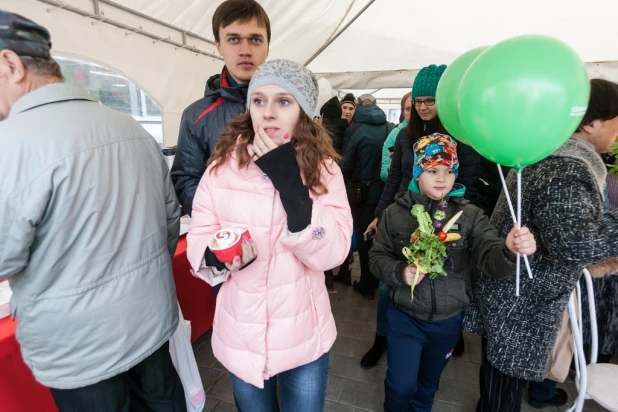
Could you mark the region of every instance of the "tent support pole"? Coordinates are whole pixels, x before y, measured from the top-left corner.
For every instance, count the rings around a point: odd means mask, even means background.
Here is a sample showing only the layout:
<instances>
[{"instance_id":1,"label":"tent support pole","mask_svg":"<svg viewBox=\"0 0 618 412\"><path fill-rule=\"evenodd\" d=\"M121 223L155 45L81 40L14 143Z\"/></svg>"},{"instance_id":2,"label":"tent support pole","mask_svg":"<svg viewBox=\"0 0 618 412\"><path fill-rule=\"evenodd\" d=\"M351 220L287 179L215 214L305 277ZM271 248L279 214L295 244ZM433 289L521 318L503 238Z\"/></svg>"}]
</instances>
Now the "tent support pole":
<instances>
[{"instance_id":1,"label":"tent support pole","mask_svg":"<svg viewBox=\"0 0 618 412\"><path fill-rule=\"evenodd\" d=\"M168 28L176 30L187 34L194 38L201 40L212 45L215 45L214 41L190 32L183 30L178 27L173 25L157 19L140 12L132 9L123 5L110 0L96 0L96 1L113 7L124 11L131 14Z\"/></svg>"},{"instance_id":2,"label":"tent support pole","mask_svg":"<svg viewBox=\"0 0 618 412\"><path fill-rule=\"evenodd\" d=\"M184 44L174 41L170 37L164 38L155 34L142 30L141 27L137 29L121 22L104 17L104 12L100 11L97 13L93 14L82 9L66 4L59 0L37 0L40 2L54 7L46 11L51 12L57 9L63 9L84 17L90 18L96 20L90 23L93 25L103 22L108 24L128 31L132 33L137 33L150 38L156 42L164 42L179 48L183 48L195 53L204 55L211 58L219 60L223 60L220 56L201 50L194 46L190 47ZM184 34L184 36L189 35L201 39L203 38L174 26L157 20L135 12L132 12L135 15L139 15L152 22L156 23ZM130 12L130 9L107 0L94 0L98 3L108 4Z\"/></svg>"},{"instance_id":3,"label":"tent support pole","mask_svg":"<svg viewBox=\"0 0 618 412\"><path fill-rule=\"evenodd\" d=\"M375 2L375 0L371 0L338 32L329 40L310 58L305 62L305 66L307 66L325 50L331 44L352 24ZM107 0L100 0L103 1L109 1Z\"/></svg>"}]
</instances>

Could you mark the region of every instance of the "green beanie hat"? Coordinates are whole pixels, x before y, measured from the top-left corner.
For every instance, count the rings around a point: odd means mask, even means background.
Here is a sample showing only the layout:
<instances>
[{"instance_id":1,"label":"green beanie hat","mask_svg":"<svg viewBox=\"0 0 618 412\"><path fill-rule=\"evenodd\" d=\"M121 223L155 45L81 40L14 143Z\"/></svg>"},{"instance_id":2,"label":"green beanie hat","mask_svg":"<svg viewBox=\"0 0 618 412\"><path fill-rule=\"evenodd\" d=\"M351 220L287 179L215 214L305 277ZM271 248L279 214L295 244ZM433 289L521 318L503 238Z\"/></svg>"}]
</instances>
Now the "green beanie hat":
<instances>
[{"instance_id":1,"label":"green beanie hat","mask_svg":"<svg viewBox=\"0 0 618 412\"><path fill-rule=\"evenodd\" d=\"M447 67L446 65L437 66L433 64L420 69L414 81L412 89L412 99L421 96L435 96L439 80Z\"/></svg>"}]
</instances>

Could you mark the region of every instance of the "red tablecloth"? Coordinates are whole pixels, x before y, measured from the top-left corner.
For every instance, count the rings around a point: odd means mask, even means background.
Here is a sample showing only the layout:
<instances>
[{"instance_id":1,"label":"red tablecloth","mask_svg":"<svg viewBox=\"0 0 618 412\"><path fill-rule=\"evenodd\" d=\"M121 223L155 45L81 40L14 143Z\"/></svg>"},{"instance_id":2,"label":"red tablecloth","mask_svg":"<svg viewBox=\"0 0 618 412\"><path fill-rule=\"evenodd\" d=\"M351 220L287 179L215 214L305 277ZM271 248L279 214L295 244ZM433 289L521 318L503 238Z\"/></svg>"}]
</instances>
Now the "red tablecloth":
<instances>
[{"instance_id":1,"label":"red tablecloth","mask_svg":"<svg viewBox=\"0 0 618 412\"><path fill-rule=\"evenodd\" d=\"M50 391L36 381L28 367L24 364L15 335L16 323L9 318L0 319L0 412L57 412ZM213 320L215 303L213 291L210 286L190 274L190 267L186 257L186 238L181 236L173 261L173 267L178 299L185 319L190 320L192 325L192 340L196 339L210 328Z\"/></svg>"},{"instance_id":2,"label":"red tablecloth","mask_svg":"<svg viewBox=\"0 0 618 412\"><path fill-rule=\"evenodd\" d=\"M215 299L212 287L190 274L190 266L186 256L186 237L182 236L179 240L175 256L173 262L173 269L178 299L183 315L186 319L191 321L192 341L196 340L200 336L210 329L213 321L215 306Z\"/></svg>"},{"instance_id":3,"label":"red tablecloth","mask_svg":"<svg viewBox=\"0 0 618 412\"><path fill-rule=\"evenodd\" d=\"M0 320L0 412L27 412L31 411L44 412L58 412L49 390L36 382L29 368L24 364L15 335L16 322L12 322L10 317Z\"/></svg>"}]
</instances>

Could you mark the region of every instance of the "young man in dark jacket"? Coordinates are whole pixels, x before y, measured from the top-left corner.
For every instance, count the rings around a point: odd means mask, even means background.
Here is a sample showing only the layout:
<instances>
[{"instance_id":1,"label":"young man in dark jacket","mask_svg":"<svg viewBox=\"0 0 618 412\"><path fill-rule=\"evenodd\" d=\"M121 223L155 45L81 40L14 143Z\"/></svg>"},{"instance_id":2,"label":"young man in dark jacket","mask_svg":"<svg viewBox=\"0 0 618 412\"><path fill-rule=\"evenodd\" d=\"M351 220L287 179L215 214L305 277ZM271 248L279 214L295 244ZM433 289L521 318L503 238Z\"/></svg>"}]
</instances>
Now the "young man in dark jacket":
<instances>
[{"instance_id":1,"label":"young man in dark jacket","mask_svg":"<svg viewBox=\"0 0 618 412\"><path fill-rule=\"evenodd\" d=\"M394 126L387 122L385 113L377 105L367 104L358 108L353 116L354 124L347 130L354 129L345 148L344 157L341 167L345 181L356 185L361 184L367 186L365 198L351 205L357 237L359 258L361 267L361 276L359 281L354 282L353 287L367 299L375 299L375 289L378 285L378 280L370 273L368 253L372 243L372 239L364 240L362 235L369 224L373 219L373 213L381 195L384 185L380 177L382 147L386 138Z\"/></svg>"},{"instance_id":2,"label":"young man in dark jacket","mask_svg":"<svg viewBox=\"0 0 618 412\"><path fill-rule=\"evenodd\" d=\"M204 97L188 106L182 114L178 140L178 150L172 167L171 174L179 202L186 212L191 214L194 195L199 182L206 169L208 159L212 155L222 133L233 119L246 111L247 87L257 67L264 63L268 54L271 32L269 19L264 9L255 0L227 0L218 7L213 16L212 24L215 43L225 63L222 73L211 77L207 83Z\"/></svg>"}]
</instances>

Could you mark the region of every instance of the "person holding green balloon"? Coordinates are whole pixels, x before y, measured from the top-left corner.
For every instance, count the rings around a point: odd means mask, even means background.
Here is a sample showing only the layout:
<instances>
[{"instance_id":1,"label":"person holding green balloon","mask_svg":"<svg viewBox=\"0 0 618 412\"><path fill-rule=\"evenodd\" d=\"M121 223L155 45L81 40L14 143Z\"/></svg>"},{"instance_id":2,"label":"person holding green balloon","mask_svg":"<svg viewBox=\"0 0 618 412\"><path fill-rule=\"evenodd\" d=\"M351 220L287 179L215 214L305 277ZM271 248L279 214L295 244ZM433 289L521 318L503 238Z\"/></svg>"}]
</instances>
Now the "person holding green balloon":
<instances>
[{"instance_id":1,"label":"person holding green balloon","mask_svg":"<svg viewBox=\"0 0 618 412\"><path fill-rule=\"evenodd\" d=\"M466 310L463 329L483 336L483 356L480 375L481 395L476 412L520 411L523 389L529 382L544 383L553 348L569 298L585 267L597 261L618 257L618 213L604 213L602 200L606 171L598 153L607 152L618 133L618 113L609 109L618 99L618 85L604 80L589 81L585 66L577 54L562 42L545 36L530 35L508 39L484 51L470 64L459 84L456 106L462 131L472 146L490 160L513 168L506 181L508 195L518 203L516 220L530 229L538 241L536 254L530 257L531 277L521 276L521 286L511 280L489 280L474 267L471 285L473 302ZM490 220L504 237L512 225L514 212L506 195L502 194ZM546 399L533 399L535 385L531 386L529 402L539 407L564 404L567 397L558 391Z\"/></svg>"},{"instance_id":2,"label":"person holding green balloon","mask_svg":"<svg viewBox=\"0 0 618 412\"><path fill-rule=\"evenodd\" d=\"M444 127L437 112L437 105L439 100L435 94L444 72L448 70L446 65L437 66L432 64L421 69L417 75L412 86L412 107L408 126L402 129L396 137L392 160L385 187L374 215L375 219L366 230L377 229L378 219L384 210L393 202L397 193L407 191L412 180L415 157L412 147L420 138L434 133L449 134ZM456 181L466 187L463 197L474 203L477 196L477 191L480 184L478 171L480 160L479 154L471 147L465 144L457 143L457 153L459 160L459 175ZM376 337L374 343L360 361L361 367L366 369L374 367L387 349L386 338L387 327L386 312L390 298L388 288L382 283L379 290ZM462 355L465 348L462 336L454 351L454 356L458 357Z\"/></svg>"}]
</instances>

